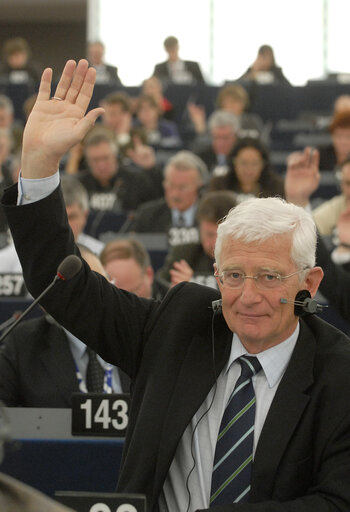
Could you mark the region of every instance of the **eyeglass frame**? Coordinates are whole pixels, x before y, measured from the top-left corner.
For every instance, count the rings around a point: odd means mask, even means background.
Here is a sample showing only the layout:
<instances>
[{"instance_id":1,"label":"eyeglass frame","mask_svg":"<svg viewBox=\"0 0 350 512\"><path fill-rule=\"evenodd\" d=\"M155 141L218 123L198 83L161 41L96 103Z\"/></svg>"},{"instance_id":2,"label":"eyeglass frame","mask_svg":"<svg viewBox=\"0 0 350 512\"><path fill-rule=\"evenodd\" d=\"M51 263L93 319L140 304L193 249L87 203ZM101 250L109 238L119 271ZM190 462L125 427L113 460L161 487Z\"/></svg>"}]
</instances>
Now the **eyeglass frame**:
<instances>
[{"instance_id":1,"label":"eyeglass frame","mask_svg":"<svg viewBox=\"0 0 350 512\"><path fill-rule=\"evenodd\" d=\"M259 286L258 282L259 276L264 275L274 275L279 282L278 284L280 285L280 282L293 276L300 273L311 269L307 266L286 276L281 276L278 272L268 271L262 271L252 276L246 275L242 272L238 270L234 269L227 269L220 273L216 272L214 273L214 277L218 277L222 286L233 289L239 289L243 287L245 283L245 279L254 279L257 288L264 289L274 289L274 287L270 288L269 287ZM223 275L227 272L231 272L235 271L240 274L243 281L241 285L237 286L231 286L223 283Z\"/></svg>"}]
</instances>

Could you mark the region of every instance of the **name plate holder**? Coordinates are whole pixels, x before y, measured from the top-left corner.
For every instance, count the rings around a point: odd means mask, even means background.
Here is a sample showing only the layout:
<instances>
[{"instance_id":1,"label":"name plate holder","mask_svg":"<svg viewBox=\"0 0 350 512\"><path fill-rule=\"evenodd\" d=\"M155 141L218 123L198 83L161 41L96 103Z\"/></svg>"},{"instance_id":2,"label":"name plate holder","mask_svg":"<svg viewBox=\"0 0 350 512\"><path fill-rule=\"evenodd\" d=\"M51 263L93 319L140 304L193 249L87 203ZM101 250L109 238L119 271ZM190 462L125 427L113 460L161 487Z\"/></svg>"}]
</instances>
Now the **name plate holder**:
<instances>
[{"instance_id":1,"label":"name plate holder","mask_svg":"<svg viewBox=\"0 0 350 512\"><path fill-rule=\"evenodd\" d=\"M123 437L124 438L129 421L128 413L130 402L130 394L118 394L114 393L110 394L92 393L72 393L72 418L71 429L72 435L83 436Z\"/></svg>"},{"instance_id":2,"label":"name plate holder","mask_svg":"<svg viewBox=\"0 0 350 512\"><path fill-rule=\"evenodd\" d=\"M66 506L71 508L77 512L146 512L146 496L139 494L107 493L72 491L55 491L55 500Z\"/></svg>"}]
</instances>

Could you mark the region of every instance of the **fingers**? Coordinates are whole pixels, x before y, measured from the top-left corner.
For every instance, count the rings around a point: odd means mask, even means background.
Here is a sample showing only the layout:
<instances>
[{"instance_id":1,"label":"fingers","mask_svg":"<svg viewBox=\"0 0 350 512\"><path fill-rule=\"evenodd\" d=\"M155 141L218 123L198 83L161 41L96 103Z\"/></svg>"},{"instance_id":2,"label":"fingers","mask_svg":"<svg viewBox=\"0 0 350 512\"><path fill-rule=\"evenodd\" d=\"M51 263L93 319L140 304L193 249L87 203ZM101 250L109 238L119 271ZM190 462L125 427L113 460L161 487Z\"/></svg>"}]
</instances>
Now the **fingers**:
<instances>
[{"instance_id":1,"label":"fingers","mask_svg":"<svg viewBox=\"0 0 350 512\"><path fill-rule=\"evenodd\" d=\"M68 60L64 68L60 79L55 91L54 96L58 97L62 99L65 99L68 90L71 84L73 75L76 68L76 62L73 60Z\"/></svg>"},{"instance_id":2,"label":"fingers","mask_svg":"<svg viewBox=\"0 0 350 512\"><path fill-rule=\"evenodd\" d=\"M88 68L86 73L80 90L78 95L76 99L76 104L80 106L85 112L87 109L91 99L95 83L96 77L96 70L93 68Z\"/></svg>"},{"instance_id":3,"label":"fingers","mask_svg":"<svg viewBox=\"0 0 350 512\"><path fill-rule=\"evenodd\" d=\"M102 114L103 114L104 110L103 108L96 108L87 113L77 124L75 128L77 134L79 139L81 140L95 123L98 117Z\"/></svg>"},{"instance_id":4,"label":"fingers","mask_svg":"<svg viewBox=\"0 0 350 512\"><path fill-rule=\"evenodd\" d=\"M74 104L82 87L88 70L88 62L85 60L80 60L74 73L72 81L66 95L65 99Z\"/></svg>"},{"instance_id":5,"label":"fingers","mask_svg":"<svg viewBox=\"0 0 350 512\"><path fill-rule=\"evenodd\" d=\"M52 70L51 68L47 68L43 71L42 75L39 88L37 99L38 100L42 101L43 100L48 100L50 97L51 92Z\"/></svg>"}]
</instances>

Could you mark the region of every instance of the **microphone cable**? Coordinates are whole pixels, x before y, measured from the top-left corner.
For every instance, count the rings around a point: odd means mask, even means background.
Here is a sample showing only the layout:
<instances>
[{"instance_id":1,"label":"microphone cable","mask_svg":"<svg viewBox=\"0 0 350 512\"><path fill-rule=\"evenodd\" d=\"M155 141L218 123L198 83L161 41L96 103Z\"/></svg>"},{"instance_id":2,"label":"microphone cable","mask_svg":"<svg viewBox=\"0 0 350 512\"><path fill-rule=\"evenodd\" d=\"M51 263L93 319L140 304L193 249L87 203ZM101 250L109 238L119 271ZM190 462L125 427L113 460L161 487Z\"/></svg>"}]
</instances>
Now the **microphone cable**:
<instances>
[{"instance_id":1,"label":"microphone cable","mask_svg":"<svg viewBox=\"0 0 350 512\"><path fill-rule=\"evenodd\" d=\"M215 346L214 327L214 323L215 317L217 313L221 313L221 310L214 308L211 324L211 335L212 351L213 373L215 381L213 389L213 395L207 409L204 411L196 423L193 430L191 438L191 455L193 463L191 468L186 479L186 488L188 495L188 504L186 512L189 512L191 504L191 493L189 487L189 481L190 477L194 470L196 466L196 461L194 451L194 437L197 429L199 425L202 420L209 412L213 405L217 390L217 375L215 365Z\"/></svg>"}]
</instances>

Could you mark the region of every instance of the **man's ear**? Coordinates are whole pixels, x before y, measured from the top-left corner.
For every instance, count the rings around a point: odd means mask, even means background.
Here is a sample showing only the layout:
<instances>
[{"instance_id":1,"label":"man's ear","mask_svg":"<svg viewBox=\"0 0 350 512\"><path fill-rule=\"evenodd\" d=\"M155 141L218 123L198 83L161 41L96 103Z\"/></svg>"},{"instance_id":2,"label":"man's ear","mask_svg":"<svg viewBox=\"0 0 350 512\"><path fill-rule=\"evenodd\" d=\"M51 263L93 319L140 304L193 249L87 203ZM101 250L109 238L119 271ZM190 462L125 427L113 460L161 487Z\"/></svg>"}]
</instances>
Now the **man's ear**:
<instances>
[{"instance_id":1,"label":"man's ear","mask_svg":"<svg viewBox=\"0 0 350 512\"><path fill-rule=\"evenodd\" d=\"M307 275L304 281L304 288L308 290L313 298L315 296L324 275L322 268L317 266L309 270Z\"/></svg>"}]
</instances>

